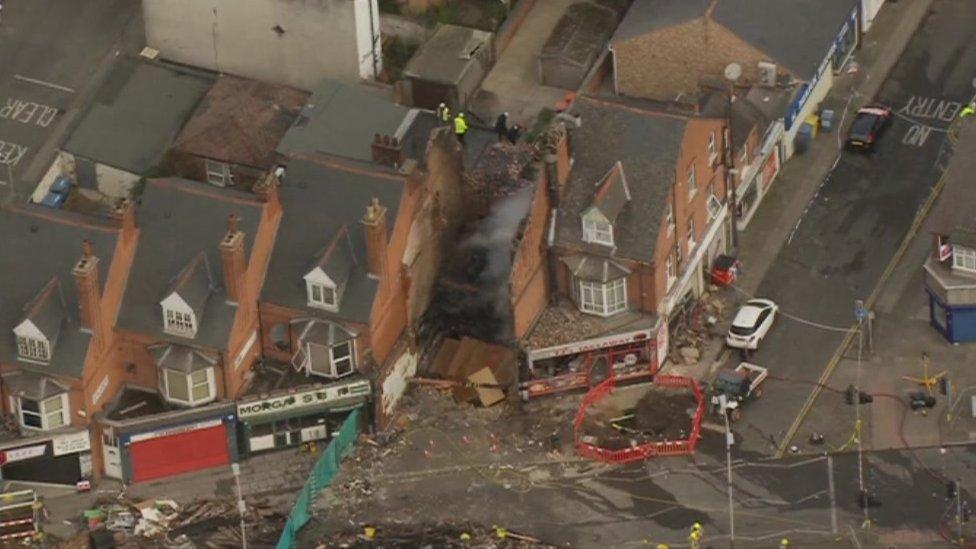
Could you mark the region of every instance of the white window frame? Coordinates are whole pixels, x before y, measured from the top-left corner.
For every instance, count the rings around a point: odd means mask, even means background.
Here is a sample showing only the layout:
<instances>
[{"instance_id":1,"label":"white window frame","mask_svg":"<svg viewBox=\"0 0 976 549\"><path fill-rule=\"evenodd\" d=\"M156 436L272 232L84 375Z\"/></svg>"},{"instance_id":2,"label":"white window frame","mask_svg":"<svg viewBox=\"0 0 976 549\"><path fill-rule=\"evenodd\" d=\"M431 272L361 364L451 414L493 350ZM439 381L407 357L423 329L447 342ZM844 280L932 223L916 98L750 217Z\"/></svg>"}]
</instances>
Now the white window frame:
<instances>
[{"instance_id":1,"label":"white window frame","mask_svg":"<svg viewBox=\"0 0 976 549\"><path fill-rule=\"evenodd\" d=\"M306 280L308 304L310 306L337 312L339 304L339 295L338 288L334 285ZM325 299L328 293L331 293L332 300Z\"/></svg>"},{"instance_id":2,"label":"white window frame","mask_svg":"<svg viewBox=\"0 0 976 549\"><path fill-rule=\"evenodd\" d=\"M604 283L577 279L576 283L578 290L578 307L581 312L604 317L608 317L627 310L627 291L626 276Z\"/></svg>"},{"instance_id":3,"label":"white window frame","mask_svg":"<svg viewBox=\"0 0 976 549\"><path fill-rule=\"evenodd\" d=\"M695 236L695 227L694 216L689 216L687 220L687 239L688 251L689 255L691 254L697 244Z\"/></svg>"},{"instance_id":4,"label":"white window frame","mask_svg":"<svg viewBox=\"0 0 976 549\"><path fill-rule=\"evenodd\" d=\"M226 163L205 159L205 169L207 182L215 186L224 187L233 183L233 178L231 172L230 165Z\"/></svg>"},{"instance_id":5,"label":"white window frame","mask_svg":"<svg viewBox=\"0 0 976 549\"><path fill-rule=\"evenodd\" d=\"M17 334L16 338L19 357L31 361L40 361L46 363L50 361L50 343L45 339L41 339Z\"/></svg>"},{"instance_id":6,"label":"white window frame","mask_svg":"<svg viewBox=\"0 0 976 549\"><path fill-rule=\"evenodd\" d=\"M706 205L708 216L708 220L711 221L715 219L718 215L722 207L721 203L715 194L711 194L708 199Z\"/></svg>"},{"instance_id":7,"label":"white window frame","mask_svg":"<svg viewBox=\"0 0 976 549\"><path fill-rule=\"evenodd\" d=\"M583 239L587 242L610 246L614 246L613 231L613 227L611 223L597 220L589 219L584 217L582 221L583 227Z\"/></svg>"},{"instance_id":8,"label":"white window frame","mask_svg":"<svg viewBox=\"0 0 976 549\"><path fill-rule=\"evenodd\" d=\"M21 397L17 398L18 421L23 428L33 430L41 431L55 429L68 425L70 422L70 403L67 392L41 400L28 399ZM24 410L23 403L26 400L38 403L38 412L28 411ZM28 425L24 420L25 414L35 417L40 422L41 426ZM55 402L61 405L59 408L54 410L48 410L49 405Z\"/></svg>"},{"instance_id":9,"label":"white window frame","mask_svg":"<svg viewBox=\"0 0 976 549\"><path fill-rule=\"evenodd\" d=\"M167 401L183 405L194 406L211 402L216 399L216 388L214 367L209 367L188 373L177 370L161 368L162 385L164 397ZM170 379L170 375L184 377L187 389L187 399L175 397L171 394ZM194 389L205 386L208 388L206 395L199 398L194 397ZM204 379L193 380L199 373L204 373Z\"/></svg>"},{"instance_id":10,"label":"white window frame","mask_svg":"<svg viewBox=\"0 0 976 549\"><path fill-rule=\"evenodd\" d=\"M711 132L708 139L707 146L707 152L709 161L709 165L714 166L717 160L718 156L715 132Z\"/></svg>"},{"instance_id":11,"label":"white window frame","mask_svg":"<svg viewBox=\"0 0 976 549\"><path fill-rule=\"evenodd\" d=\"M688 188L688 198L690 202L693 199L697 192L697 182L695 164L693 160L689 166L688 175L686 180L686 184Z\"/></svg>"},{"instance_id":12,"label":"white window frame","mask_svg":"<svg viewBox=\"0 0 976 549\"><path fill-rule=\"evenodd\" d=\"M954 245L952 248L952 268L964 271L976 273L976 250L970 248Z\"/></svg>"},{"instance_id":13,"label":"white window frame","mask_svg":"<svg viewBox=\"0 0 976 549\"><path fill-rule=\"evenodd\" d=\"M670 253L667 258L666 263L666 291L671 289L677 278L677 271L675 253Z\"/></svg>"},{"instance_id":14,"label":"white window frame","mask_svg":"<svg viewBox=\"0 0 976 549\"><path fill-rule=\"evenodd\" d=\"M332 367L333 377L338 378L346 376L355 372L355 342L352 340L334 345L329 348L329 354L331 369ZM335 355L336 350L341 347L346 347L348 350L348 355L337 360ZM340 362L347 364L347 371L340 372L337 364Z\"/></svg>"},{"instance_id":15,"label":"white window frame","mask_svg":"<svg viewBox=\"0 0 976 549\"><path fill-rule=\"evenodd\" d=\"M195 336L196 330L196 321L195 316L192 311L182 311L169 307L163 307L164 323L164 331L172 334L191 337Z\"/></svg>"}]
</instances>

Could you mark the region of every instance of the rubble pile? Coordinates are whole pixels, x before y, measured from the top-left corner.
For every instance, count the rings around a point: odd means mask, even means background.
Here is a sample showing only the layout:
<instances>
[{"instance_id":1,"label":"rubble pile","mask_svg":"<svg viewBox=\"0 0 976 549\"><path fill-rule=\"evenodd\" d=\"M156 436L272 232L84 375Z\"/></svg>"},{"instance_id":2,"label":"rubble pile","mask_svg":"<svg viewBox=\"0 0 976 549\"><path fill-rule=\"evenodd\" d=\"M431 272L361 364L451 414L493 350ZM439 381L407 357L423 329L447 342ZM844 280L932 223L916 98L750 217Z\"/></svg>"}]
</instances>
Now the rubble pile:
<instances>
[{"instance_id":1,"label":"rubble pile","mask_svg":"<svg viewBox=\"0 0 976 549\"><path fill-rule=\"evenodd\" d=\"M533 154L530 148L522 144L514 145L506 143L495 143L486 149L473 168L464 175L466 188L472 192L472 196L480 196L485 197L489 200L510 195L527 184L527 179L531 179L526 171L533 161Z\"/></svg>"},{"instance_id":2,"label":"rubble pile","mask_svg":"<svg viewBox=\"0 0 976 549\"><path fill-rule=\"evenodd\" d=\"M464 524L411 525L401 524L389 524L377 526L366 526L362 528L333 534L318 542L315 549L360 547L366 545L373 545L388 548L412 548L421 547L486 549L491 548L546 548L555 547L530 536L495 526Z\"/></svg>"},{"instance_id":3,"label":"rubble pile","mask_svg":"<svg viewBox=\"0 0 976 549\"><path fill-rule=\"evenodd\" d=\"M83 512L89 531L95 536L102 538L111 537L113 546L122 548L163 547L186 549L201 547L211 548L238 547L242 545L240 526L240 517L235 500L198 500L182 508L174 500L149 500L134 502L123 495L113 501L104 503ZM246 500L245 524L249 543L264 543L273 544L285 521L285 515L262 501Z\"/></svg>"},{"instance_id":4,"label":"rubble pile","mask_svg":"<svg viewBox=\"0 0 976 549\"><path fill-rule=\"evenodd\" d=\"M703 293L698 303L682 315L672 328L669 358L673 363L691 365L695 364L699 361L704 346L710 339L722 336L713 329L727 308L725 301L713 288L712 291Z\"/></svg>"}]
</instances>

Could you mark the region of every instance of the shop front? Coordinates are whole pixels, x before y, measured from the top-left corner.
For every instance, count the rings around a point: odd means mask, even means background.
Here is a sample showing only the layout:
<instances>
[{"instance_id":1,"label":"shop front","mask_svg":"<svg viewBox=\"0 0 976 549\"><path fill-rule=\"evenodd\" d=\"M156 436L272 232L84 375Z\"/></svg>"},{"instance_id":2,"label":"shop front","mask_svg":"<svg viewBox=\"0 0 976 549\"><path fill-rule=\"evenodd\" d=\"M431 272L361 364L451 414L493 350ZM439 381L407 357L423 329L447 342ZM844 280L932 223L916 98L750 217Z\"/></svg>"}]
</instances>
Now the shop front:
<instances>
[{"instance_id":1,"label":"shop front","mask_svg":"<svg viewBox=\"0 0 976 549\"><path fill-rule=\"evenodd\" d=\"M236 418L233 405L229 403L210 406L204 408L159 414L128 422L107 422L103 439L106 456L106 475L118 476L126 483L147 481L227 465L237 460L236 429Z\"/></svg>"},{"instance_id":2,"label":"shop front","mask_svg":"<svg viewBox=\"0 0 976 549\"><path fill-rule=\"evenodd\" d=\"M565 391L592 387L612 376L622 381L652 376L657 372L667 353L668 336L666 323L654 318L656 325L621 332L616 334L577 341L547 348L526 350L525 368L520 372L519 393L523 400ZM650 322L653 317L643 317Z\"/></svg>"},{"instance_id":3,"label":"shop front","mask_svg":"<svg viewBox=\"0 0 976 549\"><path fill-rule=\"evenodd\" d=\"M75 486L80 482L92 479L92 463L90 437L87 430L79 430L40 438L24 439L9 442L0 447L0 473L3 479Z\"/></svg>"},{"instance_id":4,"label":"shop front","mask_svg":"<svg viewBox=\"0 0 976 549\"><path fill-rule=\"evenodd\" d=\"M781 121L774 121L768 128L756 158L751 165L745 168L743 178L744 184L740 184L737 189L736 217L737 229L742 232L748 225L781 168L780 141L783 134L783 126Z\"/></svg>"},{"instance_id":5,"label":"shop front","mask_svg":"<svg viewBox=\"0 0 976 549\"><path fill-rule=\"evenodd\" d=\"M369 380L357 375L333 383L312 385L238 401L237 409L241 454L248 455L258 452L286 448L309 442L330 439L339 428L350 411L368 403L373 395Z\"/></svg>"}]
</instances>

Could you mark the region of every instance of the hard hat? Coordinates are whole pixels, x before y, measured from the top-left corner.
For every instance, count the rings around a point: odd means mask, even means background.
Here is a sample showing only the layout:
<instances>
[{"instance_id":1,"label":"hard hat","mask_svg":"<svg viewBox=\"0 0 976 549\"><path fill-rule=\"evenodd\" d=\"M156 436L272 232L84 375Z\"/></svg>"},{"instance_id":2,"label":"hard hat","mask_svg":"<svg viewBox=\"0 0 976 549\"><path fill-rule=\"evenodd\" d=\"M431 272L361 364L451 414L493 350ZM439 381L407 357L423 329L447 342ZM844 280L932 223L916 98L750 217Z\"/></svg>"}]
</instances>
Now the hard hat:
<instances>
[{"instance_id":1,"label":"hard hat","mask_svg":"<svg viewBox=\"0 0 976 549\"><path fill-rule=\"evenodd\" d=\"M464 114L463 112L459 112L457 117L464 118Z\"/></svg>"},{"instance_id":2,"label":"hard hat","mask_svg":"<svg viewBox=\"0 0 976 549\"><path fill-rule=\"evenodd\" d=\"M439 107L445 107L445 103L444 102L440 102L439 105Z\"/></svg>"},{"instance_id":3,"label":"hard hat","mask_svg":"<svg viewBox=\"0 0 976 549\"><path fill-rule=\"evenodd\" d=\"M699 522L695 522L694 524L693 522L692 528L697 529L701 529L702 527L702 526Z\"/></svg>"},{"instance_id":4,"label":"hard hat","mask_svg":"<svg viewBox=\"0 0 976 549\"><path fill-rule=\"evenodd\" d=\"M789 541L787 538L783 538L780 542L780 547L788 547L789 545Z\"/></svg>"}]
</instances>

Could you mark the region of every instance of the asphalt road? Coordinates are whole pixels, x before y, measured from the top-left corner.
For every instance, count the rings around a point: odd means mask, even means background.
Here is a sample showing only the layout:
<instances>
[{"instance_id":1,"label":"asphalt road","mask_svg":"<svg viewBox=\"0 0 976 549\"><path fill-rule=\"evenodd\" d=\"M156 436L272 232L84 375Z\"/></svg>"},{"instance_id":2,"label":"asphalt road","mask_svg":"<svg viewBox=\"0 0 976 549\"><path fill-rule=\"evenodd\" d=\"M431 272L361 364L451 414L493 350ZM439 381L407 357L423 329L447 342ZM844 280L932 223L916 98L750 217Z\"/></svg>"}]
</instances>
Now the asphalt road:
<instances>
[{"instance_id":1,"label":"asphalt road","mask_svg":"<svg viewBox=\"0 0 976 549\"><path fill-rule=\"evenodd\" d=\"M940 0L911 42L874 101L892 107L898 114L871 154L843 152L834 171L828 177L761 282L757 295L774 299L783 311L803 321L781 316L752 360L770 368L771 374L790 381L770 379L763 398L749 403L741 427L745 448L767 454L779 446L813 387L808 383L817 380L844 337L843 332L814 325L848 328L854 321L854 300L868 298L910 227L917 211L939 178L952 152L944 131L973 93L972 80L976 73L976 41L972 41L972 29L976 23L976 2L961 0Z\"/></svg>"},{"instance_id":2,"label":"asphalt road","mask_svg":"<svg viewBox=\"0 0 976 549\"><path fill-rule=\"evenodd\" d=\"M29 193L53 159L53 152L71 119L85 103L87 93L119 49L129 52L143 42L140 16L141 4L135 0L6 0L0 25L0 180L7 182L12 172L17 196L23 196ZM0 191L9 194L9 188Z\"/></svg>"}]
</instances>

